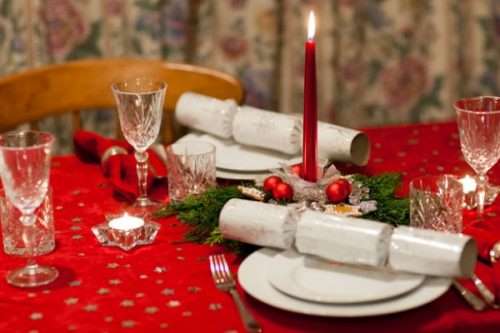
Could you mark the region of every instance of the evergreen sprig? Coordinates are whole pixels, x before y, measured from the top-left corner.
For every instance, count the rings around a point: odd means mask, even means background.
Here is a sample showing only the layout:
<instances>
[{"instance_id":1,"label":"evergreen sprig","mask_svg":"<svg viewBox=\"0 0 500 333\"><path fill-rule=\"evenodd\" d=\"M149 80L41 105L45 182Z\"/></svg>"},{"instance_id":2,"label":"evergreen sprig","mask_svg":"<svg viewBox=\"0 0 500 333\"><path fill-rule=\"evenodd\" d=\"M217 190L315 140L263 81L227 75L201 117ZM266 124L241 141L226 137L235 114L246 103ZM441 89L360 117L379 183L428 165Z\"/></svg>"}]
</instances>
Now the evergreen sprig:
<instances>
[{"instance_id":1,"label":"evergreen sprig","mask_svg":"<svg viewBox=\"0 0 500 333\"><path fill-rule=\"evenodd\" d=\"M358 174L353 176L354 180L369 188L369 199L377 201L377 210L362 216L365 218L376 220L382 222L390 223L394 225L409 225L409 200L406 198L398 198L395 196L395 192L401 182L401 175L396 173L386 173L375 176L369 176Z\"/></svg>"}]
</instances>

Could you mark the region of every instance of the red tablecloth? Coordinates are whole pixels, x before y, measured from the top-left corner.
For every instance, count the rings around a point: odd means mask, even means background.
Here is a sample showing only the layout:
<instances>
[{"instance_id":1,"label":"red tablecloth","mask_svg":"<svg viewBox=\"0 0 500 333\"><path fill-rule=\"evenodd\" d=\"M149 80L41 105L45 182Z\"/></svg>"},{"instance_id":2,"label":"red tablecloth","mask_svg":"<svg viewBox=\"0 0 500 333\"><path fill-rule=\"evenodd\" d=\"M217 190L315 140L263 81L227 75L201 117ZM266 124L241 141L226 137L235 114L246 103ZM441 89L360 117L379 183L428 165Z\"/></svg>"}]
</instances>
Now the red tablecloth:
<instances>
[{"instance_id":1,"label":"red tablecloth","mask_svg":"<svg viewBox=\"0 0 500 333\"><path fill-rule=\"evenodd\" d=\"M185 228L174 218L161 220L162 227L154 245L140 248L127 253L115 248L102 248L90 232L90 226L103 222L104 213L115 211L123 205L114 199L98 165L81 163L75 156L54 158L51 178L54 199L57 248L53 253L40 258L40 262L57 266L62 274L54 285L34 290L24 290L11 287L3 279L7 271L22 265L24 259L0 255L0 332L159 332L244 332L234 304L228 295L217 290L212 282L207 263L208 255L225 251L220 248L181 242ZM401 313L377 317L352 319L324 318L294 314L273 308L244 295L245 300L266 332L358 332L365 331L390 332L500 332L500 312L489 310L482 313L474 313L454 291L450 290L437 300L423 307ZM454 124L440 124L366 130L373 144L371 163L361 171L372 174L388 171L402 171L406 181L417 175L432 173L448 173L461 174L471 172L461 156L456 128ZM486 278L489 268L481 263L477 271ZM491 173L492 182L499 183L500 169ZM232 268L237 271L238 259L229 253ZM493 219L499 207L499 203L487 210ZM345 165L344 169L355 169Z\"/></svg>"}]
</instances>

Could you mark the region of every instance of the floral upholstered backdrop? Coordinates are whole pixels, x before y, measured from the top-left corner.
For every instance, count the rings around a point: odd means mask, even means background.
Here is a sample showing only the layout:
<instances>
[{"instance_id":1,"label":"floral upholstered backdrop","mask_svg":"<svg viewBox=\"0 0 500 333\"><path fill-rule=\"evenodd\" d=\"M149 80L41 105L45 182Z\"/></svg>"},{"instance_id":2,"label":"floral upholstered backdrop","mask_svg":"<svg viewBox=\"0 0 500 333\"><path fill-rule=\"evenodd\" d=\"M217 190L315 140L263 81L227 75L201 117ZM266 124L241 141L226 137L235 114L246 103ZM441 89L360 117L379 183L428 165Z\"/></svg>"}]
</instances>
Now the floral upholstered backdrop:
<instances>
[{"instance_id":1,"label":"floral upholstered backdrop","mask_svg":"<svg viewBox=\"0 0 500 333\"><path fill-rule=\"evenodd\" d=\"M500 0L189 0L0 0L0 70L5 74L42 65L89 57L137 56L198 64L227 72L240 78L247 92L246 103L260 107L290 113L302 112L303 43L305 38L305 22L308 11L314 9L318 16L318 64L320 117L324 120L355 127L444 120L454 116L451 104L456 97L483 94L500 95ZM86 117L87 126L111 133L112 114L99 111ZM65 120L46 120L45 126L57 131L65 131Z\"/></svg>"}]
</instances>

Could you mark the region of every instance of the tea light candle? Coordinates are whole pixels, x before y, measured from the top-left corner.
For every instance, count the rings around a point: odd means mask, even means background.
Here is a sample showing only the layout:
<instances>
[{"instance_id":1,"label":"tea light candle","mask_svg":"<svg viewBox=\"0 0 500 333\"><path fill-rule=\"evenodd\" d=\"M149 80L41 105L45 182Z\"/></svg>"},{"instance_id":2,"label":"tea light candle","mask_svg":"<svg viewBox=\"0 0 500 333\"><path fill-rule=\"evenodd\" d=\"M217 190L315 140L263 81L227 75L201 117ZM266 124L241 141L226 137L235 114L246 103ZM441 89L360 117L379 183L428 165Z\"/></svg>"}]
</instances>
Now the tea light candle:
<instances>
[{"instance_id":1,"label":"tea light candle","mask_svg":"<svg viewBox=\"0 0 500 333\"><path fill-rule=\"evenodd\" d=\"M458 181L462 184L464 196L464 200L463 207L468 209L472 209L476 207L476 192L477 184L476 180L472 177L468 175L466 175Z\"/></svg>"},{"instance_id":2,"label":"tea light candle","mask_svg":"<svg viewBox=\"0 0 500 333\"><path fill-rule=\"evenodd\" d=\"M128 231L132 230L137 229L144 226L144 220L138 217L127 215L129 214L124 214L123 216L113 219L109 221L108 226L112 229L123 231Z\"/></svg>"},{"instance_id":3,"label":"tea light candle","mask_svg":"<svg viewBox=\"0 0 500 333\"><path fill-rule=\"evenodd\" d=\"M476 180L472 177L468 175L465 175L463 178L459 179L459 180L463 187L463 190L464 194L467 194L471 192L475 192L476 191L477 185Z\"/></svg>"}]
</instances>

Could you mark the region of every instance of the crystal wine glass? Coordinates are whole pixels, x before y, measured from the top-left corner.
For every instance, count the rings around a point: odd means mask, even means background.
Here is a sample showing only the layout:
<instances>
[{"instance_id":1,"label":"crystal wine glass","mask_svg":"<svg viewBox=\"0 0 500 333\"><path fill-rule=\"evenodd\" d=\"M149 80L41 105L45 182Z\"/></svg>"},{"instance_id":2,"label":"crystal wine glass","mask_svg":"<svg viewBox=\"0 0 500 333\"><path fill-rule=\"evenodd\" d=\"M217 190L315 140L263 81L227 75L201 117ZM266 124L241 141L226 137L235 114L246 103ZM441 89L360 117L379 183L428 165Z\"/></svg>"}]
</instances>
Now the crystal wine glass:
<instances>
[{"instance_id":1,"label":"crystal wine glass","mask_svg":"<svg viewBox=\"0 0 500 333\"><path fill-rule=\"evenodd\" d=\"M20 287L34 287L47 284L55 280L58 275L58 271L52 267L38 265L33 258L37 250L39 239L38 235L41 227L37 221L35 210L39 207L46 197L49 185L50 154L54 141L53 135L45 132L31 131L23 131L21 132L11 132L0 135L0 173L6 197L21 213L20 222L23 228L23 238L28 256L28 261L25 267L9 272L6 278L8 283Z\"/></svg>"},{"instance_id":2,"label":"crystal wine glass","mask_svg":"<svg viewBox=\"0 0 500 333\"><path fill-rule=\"evenodd\" d=\"M496 163L500 156L500 97L480 96L481 97L467 98L459 100L454 104L457 115L457 120L461 145L461 149L465 159L478 175L477 200L478 212L481 216L484 212L487 178L487 173Z\"/></svg>"},{"instance_id":3,"label":"crystal wine glass","mask_svg":"<svg viewBox=\"0 0 500 333\"><path fill-rule=\"evenodd\" d=\"M147 196L147 189L148 157L147 150L154 142L157 139L160 129L164 101L167 85L163 82L141 77L115 83L111 86L117 105L121 129L125 139L135 148L135 156L137 163L137 170L139 194L134 206L141 208L156 205Z\"/></svg>"}]
</instances>

